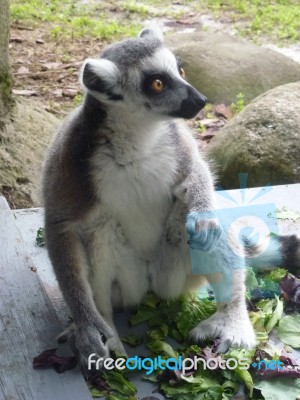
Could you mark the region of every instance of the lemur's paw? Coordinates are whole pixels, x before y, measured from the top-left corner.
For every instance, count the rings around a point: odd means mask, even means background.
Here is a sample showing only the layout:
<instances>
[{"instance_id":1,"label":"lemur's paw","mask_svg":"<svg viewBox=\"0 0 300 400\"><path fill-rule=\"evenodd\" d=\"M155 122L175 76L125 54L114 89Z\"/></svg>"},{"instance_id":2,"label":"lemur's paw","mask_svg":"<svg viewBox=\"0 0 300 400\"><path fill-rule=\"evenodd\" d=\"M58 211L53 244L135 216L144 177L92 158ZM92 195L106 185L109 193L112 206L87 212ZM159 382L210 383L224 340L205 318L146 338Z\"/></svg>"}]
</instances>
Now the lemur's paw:
<instances>
[{"instance_id":1,"label":"lemur's paw","mask_svg":"<svg viewBox=\"0 0 300 400\"><path fill-rule=\"evenodd\" d=\"M109 355L109 350L106 337L98 330L94 324L90 324L88 325L84 325L76 328L75 337L75 346L79 354L81 364L86 365L88 364L88 359L91 354L95 353L96 357L106 359Z\"/></svg>"},{"instance_id":2,"label":"lemur's paw","mask_svg":"<svg viewBox=\"0 0 300 400\"><path fill-rule=\"evenodd\" d=\"M187 215L186 229L189 235L189 244L190 248L204 251L208 251L214 249L221 235L222 230L215 216L212 212L192 212Z\"/></svg>"},{"instance_id":3,"label":"lemur's paw","mask_svg":"<svg viewBox=\"0 0 300 400\"><path fill-rule=\"evenodd\" d=\"M190 340L197 343L207 339L221 338L220 344L218 345L217 352L222 353L226 352L231 346L247 349L254 348L256 343L255 334L252 325L247 315L243 318L239 318L234 315L230 316L226 313L217 313L210 317L206 320L199 323L190 333Z\"/></svg>"},{"instance_id":4,"label":"lemur's paw","mask_svg":"<svg viewBox=\"0 0 300 400\"><path fill-rule=\"evenodd\" d=\"M113 351L120 355L124 356L128 356L127 355L126 351L120 339L120 338L116 335L106 341L108 342L106 343L110 351Z\"/></svg>"}]
</instances>

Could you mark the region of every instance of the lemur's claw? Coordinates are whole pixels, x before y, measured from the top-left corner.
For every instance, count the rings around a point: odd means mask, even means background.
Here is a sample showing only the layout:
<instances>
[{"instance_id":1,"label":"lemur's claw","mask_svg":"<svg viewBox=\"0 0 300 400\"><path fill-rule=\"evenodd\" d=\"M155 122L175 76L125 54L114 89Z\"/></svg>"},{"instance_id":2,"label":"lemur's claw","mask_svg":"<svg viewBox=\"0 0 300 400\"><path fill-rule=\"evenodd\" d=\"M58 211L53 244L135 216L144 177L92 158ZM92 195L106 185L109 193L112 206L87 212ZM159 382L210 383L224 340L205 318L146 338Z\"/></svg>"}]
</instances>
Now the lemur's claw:
<instances>
[{"instance_id":1,"label":"lemur's claw","mask_svg":"<svg viewBox=\"0 0 300 400\"><path fill-rule=\"evenodd\" d=\"M187 217L186 228L189 235L189 240L188 242L191 249L195 249L203 251L209 251L214 249L217 244L222 232L222 230L216 219L215 215L211 212L190 212Z\"/></svg>"}]
</instances>

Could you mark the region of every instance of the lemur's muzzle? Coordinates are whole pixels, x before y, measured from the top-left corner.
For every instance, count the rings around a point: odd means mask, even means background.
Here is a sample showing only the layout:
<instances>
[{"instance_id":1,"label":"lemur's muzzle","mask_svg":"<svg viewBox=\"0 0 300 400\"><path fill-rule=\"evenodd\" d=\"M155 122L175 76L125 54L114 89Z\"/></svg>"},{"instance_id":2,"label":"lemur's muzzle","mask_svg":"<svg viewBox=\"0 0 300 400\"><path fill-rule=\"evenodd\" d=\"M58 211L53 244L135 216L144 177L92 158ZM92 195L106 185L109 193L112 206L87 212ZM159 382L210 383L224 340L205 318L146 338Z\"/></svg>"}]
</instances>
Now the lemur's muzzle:
<instances>
[{"instance_id":1,"label":"lemur's muzzle","mask_svg":"<svg viewBox=\"0 0 300 400\"><path fill-rule=\"evenodd\" d=\"M180 108L172 113L172 116L180 118L189 119L190 119L196 116L202 108L206 105L207 101L207 98L191 86L187 86L187 96L182 102Z\"/></svg>"}]
</instances>

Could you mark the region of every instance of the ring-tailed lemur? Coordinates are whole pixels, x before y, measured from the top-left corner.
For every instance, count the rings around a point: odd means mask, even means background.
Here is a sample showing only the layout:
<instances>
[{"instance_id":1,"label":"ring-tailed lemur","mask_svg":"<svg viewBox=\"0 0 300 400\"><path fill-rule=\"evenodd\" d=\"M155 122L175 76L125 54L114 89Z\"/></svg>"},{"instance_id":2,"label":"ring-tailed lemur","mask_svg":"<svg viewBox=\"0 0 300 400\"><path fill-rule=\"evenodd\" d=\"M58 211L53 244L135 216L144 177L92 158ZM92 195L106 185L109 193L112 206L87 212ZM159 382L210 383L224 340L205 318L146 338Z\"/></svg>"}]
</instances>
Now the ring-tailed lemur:
<instances>
[{"instance_id":1,"label":"ring-tailed lemur","mask_svg":"<svg viewBox=\"0 0 300 400\"><path fill-rule=\"evenodd\" d=\"M147 28L135 39L129 39L108 47L99 59L86 59L81 72L81 81L86 91L83 103L63 123L48 154L44 175L45 228L48 251L61 289L75 320L75 344L84 363L92 352L105 357L113 349L121 353L124 349L113 323L113 307L137 305L149 290L164 298L174 298L184 292L199 287L204 278L192 274L188 240L190 244L207 251L214 248L213 252L221 260L223 272L232 276L232 299L219 305L216 314L196 326L190 334L193 340L217 336L221 337L220 352L230 345L252 347L255 343L255 335L247 313L244 297L244 269L233 270L234 260L224 254L225 239L214 217L214 182L208 166L200 154L191 132L175 119L193 117L205 106L206 98L185 81L183 69L171 51L164 45L161 35ZM198 217L198 212L208 212L211 218L204 220ZM69 329L61 338L66 338Z\"/></svg>"}]
</instances>

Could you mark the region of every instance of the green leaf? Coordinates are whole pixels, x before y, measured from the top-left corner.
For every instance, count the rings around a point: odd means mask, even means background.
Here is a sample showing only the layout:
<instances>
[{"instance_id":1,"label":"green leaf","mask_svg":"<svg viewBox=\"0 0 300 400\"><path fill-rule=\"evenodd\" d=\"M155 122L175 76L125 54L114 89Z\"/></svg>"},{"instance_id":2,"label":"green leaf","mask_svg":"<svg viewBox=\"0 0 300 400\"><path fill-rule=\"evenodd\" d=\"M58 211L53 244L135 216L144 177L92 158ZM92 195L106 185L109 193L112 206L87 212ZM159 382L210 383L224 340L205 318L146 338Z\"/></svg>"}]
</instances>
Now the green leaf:
<instances>
[{"instance_id":1,"label":"green leaf","mask_svg":"<svg viewBox=\"0 0 300 400\"><path fill-rule=\"evenodd\" d=\"M278 296L275 296L275 299L264 299L259 301L256 305L259 311L255 312L250 312L249 316L252 323L256 332L265 335L271 332L271 331L276 325L282 316L283 310L283 301L278 298Z\"/></svg>"},{"instance_id":2,"label":"green leaf","mask_svg":"<svg viewBox=\"0 0 300 400\"><path fill-rule=\"evenodd\" d=\"M179 332L184 336L182 337L187 337L189 332L195 325L197 323L208 318L210 316L216 311L216 304L210 300L202 299L204 300L199 300L196 294L191 294L185 298L180 309L180 313L178 313L177 321L176 321Z\"/></svg>"},{"instance_id":3,"label":"green leaf","mask_svg":"<svg viewBox=\"0 0 300 400\"><path fill-rule=\"evenodd\" d=\"M272 271L265 274L264 275L264 279L267 280L273 281L279 283L286 274L287 272L287 270L283 268L277 268L273 270Z\"/></svg>"},{"instance_id":4,"label":"green leaf","mask_svg":"<svg viewBox=\"0 0 300 400\"><path fill-rule=\"evenodd\" d=\"M287 316L282 319L279 323L278 329L277 331L279 339L284 343L291 346L292 347L296 348L300 348L300 315L296 315L294 316Z\"/></svg>"},{"instance_id":5,"label":"green leaf","mask_svg":"<svg viewBox=\"0 0 300 400\"><path fill-rule=\"evenodd\" d=\"M256 307L262 311L265 317L269 316L270 318L273 312L273 308L275 307L275 303L273 299L264 299L257 302Z\"/></svg>"},{"instance_id":6,"label":"green leaf","mask_svg":"<svg viewBox=\"0 0 300 400\"><path fill-rule=\"evenodd\" d=\"M157 376L153 373L150 375L143 375L142 379L145 380L150 381L154 383L157 383L158 381Z\"/></svg>"},{"instance_id":7,"label":"green leaf","mask_svg":"<svg viewBox=\"0 0 300 400\"><path fill-rule=\"evenodd\" d=\"M223 390L223 393L227 395L229 399L231 399L233 395L237 392L239 388L239 384L238 384L235 382L227 380L227 382L226 380L222 386ZM224 397L225 399L225 396Z\"/></svg>"},{"instance_id":8,"label":"green leaf","mask_svg":"<svg viewBox=\"0 0 300 400\"><path fill-rule=\"evenodd\" d=\"M103 376L106 381L113 390L115 390L120 393L120 394L133 396L137 391L137 390L133 383L130 382L121 372L115 371L111 371L108 373L104 373Z\"/></svg>"},{"instance_id":9,"label":"green leaf","mask_svg":"<svg viewBox=\"0 0 300 400\"><path fill-rule=\"evenodd\" d=\"M252 397L253 391L253 380L251 375L247 369L241 369L240 363L238 363L236 368L233 371L239 379L241 379L245 384L249 391L250 397ZM249 360L249 364L251 364L251 360L254 354L254 350L250 350L232 348L224 357L225 359L233 358L237 360L237 361L241 359L241 358Z\"/></svg>"},{"instance_id":10,"label":"green leaf","mask_svg":"<svg viewBox=\"0 0 300 400\"><path fill-rule=\"evenodd\" d=\"M161 355L166 355L172 358L178 358L178 353L174 351L172 347L167 343L163 341L159 340L154 340L156 341L149 342L147 345L147 346L154 354Z\"/></svg>"},{"instance_id":11,"label":"green leaf","mask_svg":"<svg viewBox=\"0 0 300 400\"><path fill-rule=\"evenodd\" d=\"M250 292L256 288L258 287L258 281L254 272L252 268L247 268L246 285L247 290Z\"/></svg>"},{"instance_id":12,"label":"green leaf","mask_svg":"<svg viewBox=\"0 0 300 400\"><path fill-rule=\"evenodd\" d=\"M126 336L121 338L121 341L124 343L128 344L133 347L137 346L142 343L143 340L142 337L139 337L135 335L128 335Z\"/></svg>"},{"instance_id":13,"label":"green leaf","mask_svg":"<svg viewBox=\"0 0 300 400\"><path fill-rule=\"evenodd\" d=\"M36 245L40 247L44 247L46 243L45 240L45 231L43 227L41 227L37 230L36 241Z\"/></svg>"},{"instance_id":14,"label":"green leaf","mask_svg":"<svg viewBox=\"0 0 300 400\"><path fill-rule=\"evenodd\" d=\"M185 338L183 336L179 331L177 327L178 326L171 326L169 329L169 336L174 339L178 342L183 342L181 341Z\"/></svg>"},{"instance_id":15,"label":"green leaf","mask_svg":"<svg viewBox=\"0 0 300 400\"><path fill-rule=\"evenodd\" d=\"M149 320L156 314L157 314L157 310L153 309L146 308L144 307L140 307L137 312L137 313L131 316L129 320L130 324L133 326Z\"/></svg>"},{"instance_id":16,"label":"green leaf","mask_svg":"<svg viewBox=\"0 0 300 400\"><path fill-rule=\"evenodd\" d=\"M222 386L216 383L212 384L207 381L207 383L204 378L204 382L201 384L192 384L185 382L179 384L175 386L169 386L169 384L163 383L161 385L162 390L163 390L166 397L175 400L222 400L223 398L222 396L223 390Z\"/></svg>"},{"instance_id":17,"label":"green leaf","mask_svg":"<svg viewBox=\"0 0 300 400\"><path fill-rule=\"evenodd\" d=\"M106 398L106 400L138 400L138 398L134 396L130 396L128 397L127 395L115 394L109 394Z\"/></svg>"},{"instance_id":18,"label":"green leaf","mask_svg":"<svg viewBox=\"0 0 300 400\"><path fill-rule=\"evenodd\" d=\"M103 390L101 391L91 386L89 386L89 390L93 398L97 398L106 396L108 393L108 391Z\"/></svg>"},{"instance_id":19,"label":"green leaf","mask_svg":"<svg viewBox=\"0 0 300 400\"><path fill-rule=\"evenodd\" d=\"M281 400L285 399L288 400L292 400L296 399L300 392L300 379L295 379L285 378L283 379L272 379L271 381L265 380L255 382L254 387L257 389L261 390L262 395L263 395L265 400Z\"/></svg>"},{"instance_id":20,"label":"green leaf","mask_svg":"<svg viewBox=\"0 0 300 400\"><path fill-rule=\"evenodd\" d=\"M262 343L268 341L269 337L267 333L264 331L265 332L260 332L255 330L256 338L257 342Z\"/></svg>"},{"instance_id":21,"label":"green leaf","mask_svg":"<svg viewBox=\"0 0 300 400\"><path fill-rule=\"evenodd\" d=\"M148 294L143 298L142 305L144 305L151 308L155 309L160 301L160 300L156 295L149 293L151 294Z\"/></svg>"},{"instance_id":22,"label":"green leaf","mask_svg":"<svg viewBox=\"0 0 300 400\"><path fill-rule=\"evenodd\" d=\"M200 376L196 376L194 377L193 375L189 376L183 376L182 374L182 379L187 382L190 383L196 383L203 384L204 381L202 377Z\"/></svg>"},{"instance_id":23,"label":"green leaf","mask_svg":"<svg viewBox=\"0 0 300 400\"><path fill-rule=\"evenodd\" d=\"M280 320L282 318L283 310L283 301L278 298L280 297L276 296L276 299L277 303L274 312L273 312L271 317L266 325L266 332L269 333L272 331L272 330Z\"/></svg>"},{"instance_id":24,"label":"green leaf","mask_svg":"<svg viewBox=\"0 0 300 400\"><path fill-rule=\"evenodd\" d=\"M196 354L200 354L201 350L201 347L197 345L189 345L188 343L184 343L183 346L180 347L180 350L183 354L184 352L185 357L188 357L188 354L191 353Z\"/></svg>"},{"instance_id":25,"label":"green leaf","mask_svg":"<svg viewBox=\"0 0 300 400\"><path fill-rule=\"evenodd\" d=\"M154 329L147 332L147 337L152 340L162 340L166 338L168 334L169 329L167 325L162 325L158 328Z\"/></svg>"}]
</instances>

